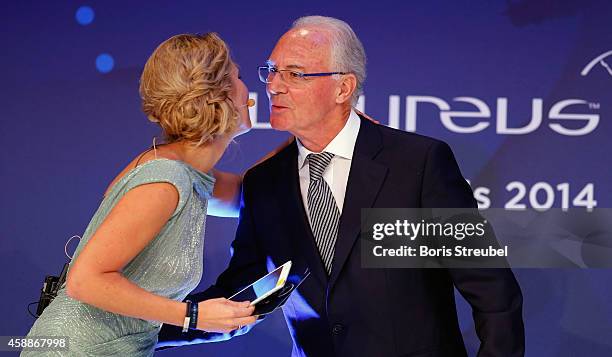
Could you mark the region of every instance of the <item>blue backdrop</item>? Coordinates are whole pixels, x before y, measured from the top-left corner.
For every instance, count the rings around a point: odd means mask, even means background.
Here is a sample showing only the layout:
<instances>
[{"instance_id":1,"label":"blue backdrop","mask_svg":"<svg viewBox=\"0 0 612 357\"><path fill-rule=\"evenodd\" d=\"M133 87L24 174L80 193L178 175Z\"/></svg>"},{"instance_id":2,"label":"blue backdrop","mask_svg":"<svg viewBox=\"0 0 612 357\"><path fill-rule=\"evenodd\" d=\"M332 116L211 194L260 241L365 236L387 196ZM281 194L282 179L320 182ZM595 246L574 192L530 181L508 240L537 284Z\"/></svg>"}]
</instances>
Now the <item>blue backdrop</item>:
<instances>
[{"instance_id":1,"label":"blue backdrop","mask_svg":"<svg viewBox=\"0 0 612 357\"><path fill-rule=\"evenodd\" d=\"M298 16L319 14L341 18L351 24L364 43L368 57L368 77L359 107L385 124L441 138L452 145L465 177L470 180L481 207L542 206L554 207L595 205L610 208L612 189L611 153L612 101L612 4L608 1L573 0L451 1L396 2L388 0L337 2L311 0L306 2L94 1L4 2L0 27L2 94L0 98L0 172L2 192L0 223L1 314L0 335L24 335L34 321L25 310L28 303L37 300L44 275L58 273L65 260L64 243L71 235L82 233L112 178L138 153L150 145L157 130L140 111L137 80L148 56L161 41L177 33L216 31L229 43L246 83L259 105L251 112L255 128L230 148L219 166L240 173L288 136L267 128L267 101L264 88L257 79L256 66L263 64L278 38ZM516 274L524 293L528 356L612 356L612 277L609 270L517 269ZM248 335L228 342L182 348L162 355L287 356L292 345L281 313L273 315ZM203 288L208 286L226 266L237 220L212 218L207 226ZM462 327L471 355L479 348L468 306L458 297Z\"/></svg>"}]
</instances>

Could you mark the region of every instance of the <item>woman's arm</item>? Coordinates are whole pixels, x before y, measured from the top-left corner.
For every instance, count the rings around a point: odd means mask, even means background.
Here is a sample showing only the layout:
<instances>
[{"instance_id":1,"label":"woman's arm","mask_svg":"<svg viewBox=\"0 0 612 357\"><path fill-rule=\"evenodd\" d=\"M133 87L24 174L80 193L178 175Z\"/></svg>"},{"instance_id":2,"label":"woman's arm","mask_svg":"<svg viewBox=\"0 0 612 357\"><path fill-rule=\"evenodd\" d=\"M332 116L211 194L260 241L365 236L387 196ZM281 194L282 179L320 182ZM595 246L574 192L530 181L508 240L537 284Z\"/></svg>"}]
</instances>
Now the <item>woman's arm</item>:
<instances>
[{"instance_id":1,"label":"woman's arm","mask_svg":"<svg viewBox=\"0 0 612 357\"><path fill-rule=\"evenodd\" d=\"M213 174L215 178L215 183L213 191L213 197L208 202L207 214L210 215L220 217L238 217L240 205L240 198L242 179L241 175L236 174L213 169Z\"/></svg>"},{"instance_id":2,"label":"woman's arm","mask_svg":"<svg viewBox=\"0 0 612 357\"><path fill-rule=\"evenodd\" d=\"M73 298L107 311L136 318L182 326L186 310L186 304L150 293L124 277L121 272L124 267L150 243L170 218L177 206L179 199L179 194L173 185L166 183L154 183L139 186L127 192L114 207L78 256L70 270L67 279L67 294ZM224 299L215 299L202 302L198 323L198 328L213 331L227 332L236 326L249 324L255 321L255 317L248 317L254 309L246 303L230 302Z\"/></svg>"},{"instance_id":3,"label":"woman's arm","mask_svg":"<svg viewBox=\"0 0 612 357\"><path fill-rule=\"evenodd\" d=\"M245 174L239 175L214 169L213 174L216 180L213 192L213 196L208 203L208 214L213 216L224 217L238 217L240 206L240 199L242 179ZM256 162L251 168L261 163L271 157L275 155L296 139L292 136Z\"/></svg>"}]
</instances>

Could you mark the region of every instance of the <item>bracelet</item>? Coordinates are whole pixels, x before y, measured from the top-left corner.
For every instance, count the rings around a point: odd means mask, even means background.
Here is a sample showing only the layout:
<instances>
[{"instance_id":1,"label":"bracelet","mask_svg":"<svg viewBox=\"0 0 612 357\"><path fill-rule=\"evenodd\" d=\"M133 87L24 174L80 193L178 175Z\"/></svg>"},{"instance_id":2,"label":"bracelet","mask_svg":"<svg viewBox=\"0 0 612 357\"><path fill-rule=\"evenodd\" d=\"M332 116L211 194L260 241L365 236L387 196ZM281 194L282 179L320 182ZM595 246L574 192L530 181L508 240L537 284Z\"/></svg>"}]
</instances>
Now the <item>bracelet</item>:
<instances>
[{"instance_id":1,"label":"bracelet","mask_svg":"<svg viewBox=\"0 0 612 357\"><path fill-rule=\"evenodd\" d=\"M189 328L191 324L191 311L193 303L189 300L186 300L186 311L184 320L182 328L182 332L188 332Z\"/></svg>"},{"instance_id":2,"label":"bracelet","mask_svg":"<svg viewBox=\"0 0 612 357\"><path fill-rule=\"evenodd\" d=\"M196 329L198 320L198 303L196 302L191 302L190 315L190 320L188 328L191 329Z\"/></svg>"}]
</instances>

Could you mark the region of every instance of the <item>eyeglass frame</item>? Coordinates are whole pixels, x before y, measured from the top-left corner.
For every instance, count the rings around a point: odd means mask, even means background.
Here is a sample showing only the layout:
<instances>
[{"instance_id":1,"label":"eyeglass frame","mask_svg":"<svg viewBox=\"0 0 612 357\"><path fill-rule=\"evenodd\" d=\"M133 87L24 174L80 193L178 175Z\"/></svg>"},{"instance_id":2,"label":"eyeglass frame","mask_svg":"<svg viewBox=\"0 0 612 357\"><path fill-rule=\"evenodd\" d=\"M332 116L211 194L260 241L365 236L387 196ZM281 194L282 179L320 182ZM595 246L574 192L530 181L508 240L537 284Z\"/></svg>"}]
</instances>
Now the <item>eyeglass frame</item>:
<instances>
[{"instance_id":1,"label":"eyeglass frame","mask_svg":"<svg viewBox=\"0 0 612 357\"><path fill-rule=\"evenodd\" d=\"M303 79L309 77L320 77L336 75L345 75L351 72L327 72L309 73L305 73L293 70L287 69L279 69L273 66L258 66L258 75L260 82L267 84L272 83L266 80L264 81L261 75L259 75L260 71L264 69L267 69L269 73L274 73L289 72L293 74L297 74L299 78ZM281 79L283 78L281 73ZM274 71L270 70L274 69Z\"/></svg>"}]
</instances>

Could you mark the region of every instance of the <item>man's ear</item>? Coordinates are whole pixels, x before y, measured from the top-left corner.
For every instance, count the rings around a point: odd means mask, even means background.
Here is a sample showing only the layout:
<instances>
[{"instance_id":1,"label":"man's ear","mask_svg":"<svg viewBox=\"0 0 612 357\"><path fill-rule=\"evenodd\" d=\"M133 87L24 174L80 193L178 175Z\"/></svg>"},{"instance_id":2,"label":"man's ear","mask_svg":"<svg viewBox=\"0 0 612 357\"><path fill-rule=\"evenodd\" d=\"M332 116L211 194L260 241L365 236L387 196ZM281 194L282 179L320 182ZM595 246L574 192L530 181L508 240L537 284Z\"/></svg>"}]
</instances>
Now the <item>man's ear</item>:
<instances>
[{"instance_id":1,"label":"man's ear","mask_svg":"<svg viewBox=\"0 0 612 357\"><path fill-rule=\"evenodd\" d=\"M347 101L351 101L353 93L356 91L357 83L357 79L355 75L351 73L343 75L340 75L339 84L336 93L336 103L343 103Z\"/></svg>"}]
</instances>

